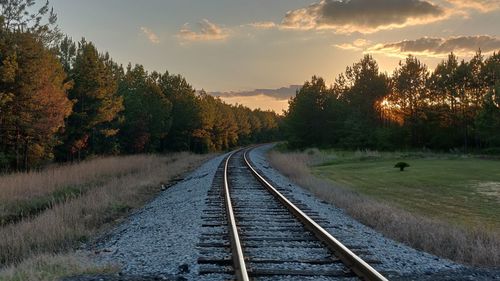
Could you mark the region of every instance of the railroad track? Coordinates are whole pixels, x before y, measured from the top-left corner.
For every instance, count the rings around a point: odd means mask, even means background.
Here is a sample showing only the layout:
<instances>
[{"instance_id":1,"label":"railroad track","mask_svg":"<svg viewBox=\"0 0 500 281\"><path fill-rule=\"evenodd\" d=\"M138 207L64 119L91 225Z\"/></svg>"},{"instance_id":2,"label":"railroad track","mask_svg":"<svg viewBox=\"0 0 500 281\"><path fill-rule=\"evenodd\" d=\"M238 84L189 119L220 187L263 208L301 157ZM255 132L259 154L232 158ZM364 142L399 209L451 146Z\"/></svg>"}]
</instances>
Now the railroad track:
<instances>
[{"instance_id":1,"label":"railroad track","mask_svg":"<svg viewBox=\"0 0 500 281\"><path fill-rule=\"evenodd\" d=\"M351 245L347 248L320 226L329 224L320 215L299 202L291 202L293 195L275 187L256 170L247 156L249 150L240 150L228 156L218 169L211 189L207 198L207 208L204 213L204 231L198 246L202 255L198 261L200 268L199 272L206 280L236 280L240 281L253 280L388 280L355 253L369 256L365 249Z\"/></svg>"}]
</instances>

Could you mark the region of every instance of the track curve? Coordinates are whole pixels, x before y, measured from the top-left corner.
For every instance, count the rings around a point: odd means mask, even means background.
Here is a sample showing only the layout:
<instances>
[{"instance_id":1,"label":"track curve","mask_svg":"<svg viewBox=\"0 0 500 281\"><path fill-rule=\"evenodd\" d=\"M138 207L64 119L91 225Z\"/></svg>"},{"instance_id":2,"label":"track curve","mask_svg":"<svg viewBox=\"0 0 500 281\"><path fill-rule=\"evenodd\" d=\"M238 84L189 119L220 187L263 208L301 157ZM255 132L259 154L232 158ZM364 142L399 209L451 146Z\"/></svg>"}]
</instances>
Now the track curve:
<instances>
[{"instance_id":1,"label":"track curve","mask_svg":"<svg viewBox=\"0 0 500 281\"><path fill-rule=\"evenodd\" d=\"M214 224L229 242L218 243L217 251L229 250L231 258L221 254L225 258L202 258L204 262L218 260L224 269L205 270L202 274L220 273L231 274L238 280L369 280L386 281L386 278L329 233L320 225L329 223L306 206L291 201L267 180L254 166L248 156L250 149L234 151L225 160L219 172L220 185L215 185L212 196L210 206L220 208L217 212L213 211L213 220L218 212L222 213L223 219Z\"/></svg>"}]
</instances>

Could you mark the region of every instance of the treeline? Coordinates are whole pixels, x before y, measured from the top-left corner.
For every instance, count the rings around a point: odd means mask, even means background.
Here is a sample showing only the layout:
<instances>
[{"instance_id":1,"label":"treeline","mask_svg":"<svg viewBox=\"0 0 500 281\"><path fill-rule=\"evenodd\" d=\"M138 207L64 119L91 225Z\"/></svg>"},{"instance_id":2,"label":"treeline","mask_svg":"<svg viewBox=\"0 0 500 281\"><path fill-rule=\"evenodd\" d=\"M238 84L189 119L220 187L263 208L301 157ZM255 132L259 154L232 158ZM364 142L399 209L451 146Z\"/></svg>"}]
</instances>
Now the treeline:
<instances>
[{"instance_id":1,"label":"treeline","mask_svg":"<svg viewBox=\"0 0 500 281\"><path fill-rule=\"evenodd\" d=\"M302 148L310 146L327 147L338 147L350 149L382 149L387 150L416 148L420 149L424 148L443 151L456 150L464 151L500 152L500 53L496 53L485 59L479 50L470 61L461 61L452 53L431 72L426 65L413 56L408 56L397 68L391 76L380 72L376 61L369 55L346 69L345 73L340 74L332 86L327 87L322 78L314 77L305 83L302 88L289 102L290 106L285 118L285 131L291 147Z\"/></svg>"},{"instance_id":2,"label":"treeline","mask_svg":"<svg viewBox=\"0 0 500 281\"><path fill-rule=\"evenodd\" d=\"M277 134L279 117L273 112L249 109L242 106L232 106L203 92L199 93L181 76L168 73L148 72L140 65L123 67L112 60L109 54L100 53L92 43L85 40L75 43L70 38L61 36L54 26L57 17L49 10L48 2L39 9L34 9L35 0L7 0L0 3L0 169L27 169L54 159L60 161L80 160L91 155L146 153L186 150L197 152L220 151L239 145L272 140ZM45 18L49 20L45 25L40 22ZM33 10L37 11L33 15L27 12Z\"/></svg>"}]
</instances>

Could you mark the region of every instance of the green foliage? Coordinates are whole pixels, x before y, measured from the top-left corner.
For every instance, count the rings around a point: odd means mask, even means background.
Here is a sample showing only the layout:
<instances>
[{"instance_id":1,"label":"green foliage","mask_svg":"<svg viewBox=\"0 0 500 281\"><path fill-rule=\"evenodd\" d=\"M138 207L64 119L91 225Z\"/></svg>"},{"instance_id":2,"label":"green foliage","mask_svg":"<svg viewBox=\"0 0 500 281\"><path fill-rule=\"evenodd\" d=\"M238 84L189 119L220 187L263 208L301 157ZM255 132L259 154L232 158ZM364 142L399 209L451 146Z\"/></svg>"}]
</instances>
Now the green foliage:
<instances>
[{"instance_id":1,"label":"green foliage","mask_svg":"<svg viewBox=\"0 0 500 281\"><path fill-rule=\"evenodd\" d=\"M389 150L411 148L427 148L444 151L455 150L466 152L472 149L482 150L486 147L500 146L500 63L500 55L495 53L485 60L480 51L469 62L461 61L453 54L439 64L432 73L416 58L411 55L401 62L390 78L383 74L379 73L377 64L372 57L368 55L341 74L331 88L327 88L321 78L313 77L311 81L306 81L303 87L290 101L290 108L286 113L284 127L290 148L319 147L337 147L349 149L378 149Z\"/></svg>"},{"instance_id":2,"label":"green foliage","mask_svg":"<svg viewBox=\"0 0 500 281\"><path fill-rule=\"evenodd\" d=\"M291 147L300 148L311 146L323 147L328 146L338 146L348 148L367 148L376 146L376 141L374 128L382 123L377 107L378 102L389 92L387 76L379 73L377 64L371 56L367 55L362 60L351 67L347 67L346 72L338 77L334 86L328 90L322 78L313 77L311 82L307 81L295 97L290 100L290 106L285 119L285 128Z\"/></svg>"},{"instance_id":3,"label":"green foliage","mask_svg":"<svg viewBox=\"0 0 500 281\"><path fill-rule=\"evenodd\" d=\"M297 93L295 97L291 98L289 102L289 109L286 118L286 125L288 140L289 144L293 147L297 147L314 146L323 144L326 138L326 131L322 122L325 118L327 113L326 109L328 103L332 97L331 93L327 91L327 88L323 79L314 76L310 83L308 80Z\"/></svg>"},{"instance_id":4,"label":"green foliage","mask_svg":"<svg viewBox=\"0 0 500 281\"><path fill-rule=\"evenodd\" d=\"M160 75L158 80L158 85L166 98L171 102L172 106L171 112L172 118L171 126L165 144L165 148L177 151L193 149L193 134L195 130L201 126L201 109L195 91L181 75L172 75L167 72L163 75Z\"/></svg>"},{"instance_id":5,"label":"green foliage","mask_svg":"<svg viewBox=\"0 0 500 281\"><path fill-rule=\"evenodd\" d=\"M74 57L69 59L72 64L69 73L72 80L73 86L69 91L68 95L74 102L73 112L68 119L65 133L63 137L64 142L59 149L59 158L68 160L79 159L87 155L105 152L98 144L104 142L101 140L114 136L118 130L115 126L114 122L118 116L118 113L123 110L123 98L117 94L117 78L113 70L113 64L108 57L99 54L94 45L82 39L79 43L77 51Z\"/></svg>"},{"instance_id":6,"label":"green foliage","mask_svg":"<svg viewBox=\"0 0 500 281\"><path fill-rule=\"evenodd\" d=\"M500 146L500 109L495 101L495 97L490 92L487 96L484 102L483 107L478 116L476 120L476 125L478 129L478 133L481 137L487 146L496 147ZM496 91L500 90L499 86Z\"/></svg>"},{"instance_id":7,"label":"green foliage","mask_svg":"<svg viewBox=\"0 0 500 281\"><path fill-rule=\"evenodd\" d=\"M399 171L404 171L404 169L410 167L410 165L408 163L404 162L398 162L394 167L394 168L398 168L401 170Z\"/></svg>"},{"instance_id":8,"label":"green foliage","mask_svg":"<svg viewBox=\"0 0 500 281\"><path fill-rule=\"evenodd\" d=\"M171 126L171 115L172 105L162 91L155 79L155 73L149 75L142 66L136 66L133 68L129 65L123 80L120 81L119 94L123 97L125 109L123 113L124 121L120 130L119 138L123 148L130 153L139 153L160 151Z\"/></svg>"}]
</instances>

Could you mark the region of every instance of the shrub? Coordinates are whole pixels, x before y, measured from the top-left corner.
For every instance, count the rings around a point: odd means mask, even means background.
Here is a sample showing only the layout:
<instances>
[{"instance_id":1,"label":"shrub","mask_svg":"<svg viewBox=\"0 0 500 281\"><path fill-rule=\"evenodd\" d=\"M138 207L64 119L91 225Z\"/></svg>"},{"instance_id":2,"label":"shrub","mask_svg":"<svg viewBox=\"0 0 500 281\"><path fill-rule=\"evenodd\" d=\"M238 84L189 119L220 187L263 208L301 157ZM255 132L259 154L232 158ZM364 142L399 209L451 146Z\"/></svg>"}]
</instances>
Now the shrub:
<instances>
[{"instance_id":1,"label":"shrub","mask_svg":"<svg viewBox=\"0 0 500 281\"><path fill-rule=\"evenodd\" d=\"M398 168L401 170L399 171L404 171L405 167L406 168L411 166L407 163L405 162L398 162L394 167L394 168Z\"/></svg>"}]
</instances>

